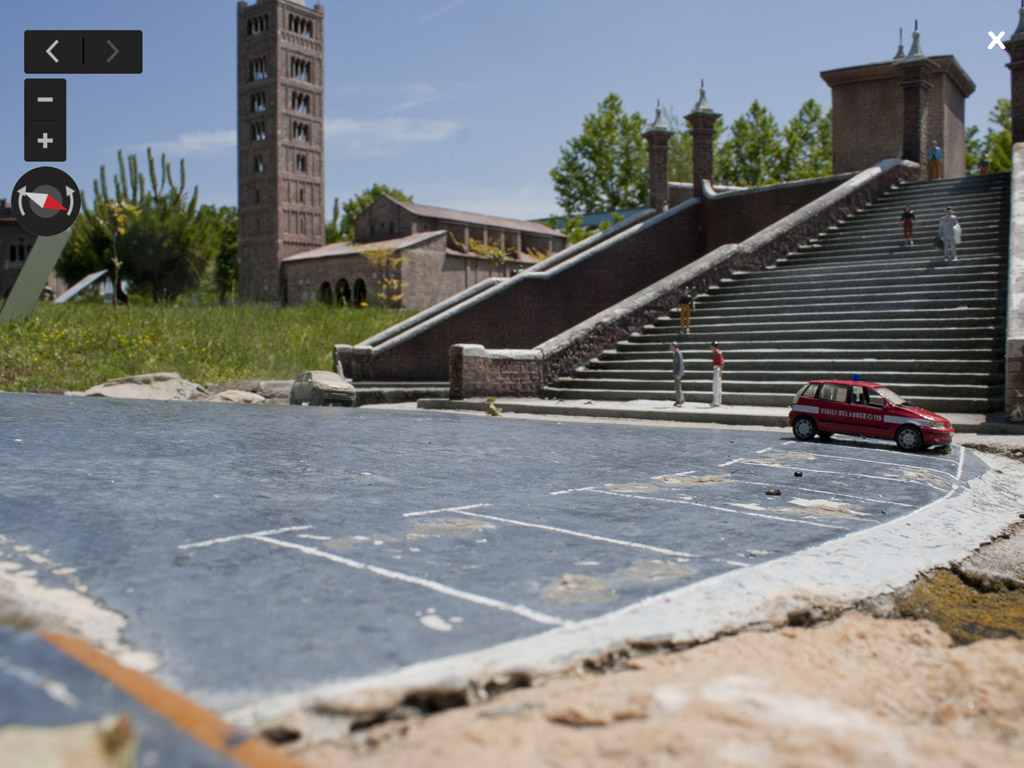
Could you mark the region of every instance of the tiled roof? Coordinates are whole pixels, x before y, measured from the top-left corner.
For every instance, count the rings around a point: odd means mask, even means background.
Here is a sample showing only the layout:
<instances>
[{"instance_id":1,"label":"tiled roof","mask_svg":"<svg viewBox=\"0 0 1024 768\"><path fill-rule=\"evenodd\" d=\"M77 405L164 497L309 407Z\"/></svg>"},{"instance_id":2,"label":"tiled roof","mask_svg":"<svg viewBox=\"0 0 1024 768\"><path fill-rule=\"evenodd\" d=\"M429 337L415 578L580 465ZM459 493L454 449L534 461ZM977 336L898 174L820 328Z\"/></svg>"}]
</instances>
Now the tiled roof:
<instances>
[{"instance_id":1,"label":"tiled roof","mask_svg":"<svg viewBox=\"0 0 1024 768\"><path fill-rule=\"evenodd\" d=\"M424 205L416 203L396 200L388 195L386 197L415 215L435 219L491 228L499 228L557 237L565 237L562 233L537 222L518 220Z\"/></svg>"},{"instance_id":2,"label":"tiled roof","mask_svg":"<svg viewBox=\"0 0 1024 768\"><path fill-rule=\"evenodd\" d=\"M369 250L386 249L402 250L417 245L440 235L447 235L446 230L439 230L412 234L404 237L365 243L340 242L328 244L319 248L303 252L287 257L281 261L295 261L361 254Z\"/></svg>"}]
</instances>

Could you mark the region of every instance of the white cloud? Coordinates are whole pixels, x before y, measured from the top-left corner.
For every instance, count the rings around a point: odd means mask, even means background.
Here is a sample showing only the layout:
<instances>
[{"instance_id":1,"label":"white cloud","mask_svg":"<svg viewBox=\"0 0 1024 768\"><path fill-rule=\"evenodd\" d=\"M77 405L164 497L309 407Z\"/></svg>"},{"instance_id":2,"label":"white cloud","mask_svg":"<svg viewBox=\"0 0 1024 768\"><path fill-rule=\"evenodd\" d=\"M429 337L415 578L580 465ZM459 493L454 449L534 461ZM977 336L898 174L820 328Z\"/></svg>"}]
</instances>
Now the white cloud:
<instances>
[{"instance_id":1,"label":"white cloud","mask_svg":"<svg viewBox=\"0 0 1024 768\"><path fill-rule=\"evenodd\" d=\"M421 25L426 23L437 17L456 9L464 4L467 0L454 0L441 7L429 12L405 25L395 28L389 32L389 35L396 34Z\"/></svg>"},{"instance_id":2,"label":"white cloud","mask_svg":"<svg viewBox=\"0 0 1024 768\"><path fill-rule=\"evenodd\" d=\"M456 120L399 117L361 120L340 117L325 119L325 139L348 154L366 157L381 157L399 154L403 145L414 143L432 143L453 139L462 127Z\"/></svg>"},{"instance_id":3,"label":"white cloud","mask_svg":"<svg viewBox=\"0 0 1024 768\"><path fill-rule=\"evenodd\" d=\"M394 107L394 109L399 111L409 109L433 102L438 99L439 93L435 87L422 83L413 83L402 86L400 90L405 97L404 101Z\"/></svg>"},{"instance_id":4,"label":"white cloud","mask_svg":"<svg viewBox=\"0 0 1024 768\"><path fill-rule=\"evenodd\" d=\"M180 134L174 141L160 142L150 144L155 153L165 153L186 156L203 153L218 153L228 150L234 151L236 144L236 130L224 130L189 132Z\"/></svg>"}]
</instances>

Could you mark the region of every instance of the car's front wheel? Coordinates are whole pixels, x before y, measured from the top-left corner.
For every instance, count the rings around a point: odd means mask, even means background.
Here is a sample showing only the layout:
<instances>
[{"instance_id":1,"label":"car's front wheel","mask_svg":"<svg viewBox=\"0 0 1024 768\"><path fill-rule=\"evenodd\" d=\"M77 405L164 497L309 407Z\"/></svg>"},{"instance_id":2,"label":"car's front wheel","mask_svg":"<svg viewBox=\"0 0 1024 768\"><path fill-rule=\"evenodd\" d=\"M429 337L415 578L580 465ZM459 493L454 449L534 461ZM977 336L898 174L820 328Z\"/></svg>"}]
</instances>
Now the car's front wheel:
<instances>
[{"instance_id":1,"label":"car's front wheel","mask_svg":"<svg viewBox=\"0 0 1024 768\"><path fill-rule=\"evenodd\" d=\"M808 416L799 416L794 422L792 428L794 436L799 440L808 440L812 438L817 430L816 424L812 418Z\"/></svg>"},{"instance_id":2,"label":"car's front wheel","mask_svg":"<svg viewBox=\"0 0 1024 768\"><path fill-rule=\"evenodd\" d=\"M900 450L911 452L920 450L923 445L923 438L919 430L912 426L908 425L904 425L896 432L895 439L897 445Z\"/></svg>"}]
</instances>

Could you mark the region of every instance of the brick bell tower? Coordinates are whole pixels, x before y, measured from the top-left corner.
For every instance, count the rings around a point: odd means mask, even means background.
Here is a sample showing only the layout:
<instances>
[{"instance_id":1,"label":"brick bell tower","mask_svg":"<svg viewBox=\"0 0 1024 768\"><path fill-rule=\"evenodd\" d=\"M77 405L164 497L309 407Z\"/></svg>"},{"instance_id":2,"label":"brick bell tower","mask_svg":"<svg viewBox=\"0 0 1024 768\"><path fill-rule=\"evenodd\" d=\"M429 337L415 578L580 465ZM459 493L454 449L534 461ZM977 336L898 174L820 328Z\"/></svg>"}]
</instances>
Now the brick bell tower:
<instances>
[{"instance_id":1,"label":"brick bell tower","mask_svg":"<svg viewBox=\"0 0 1024 768\"><path fill-rule=\"evenodd\" d=\"M238 4L238 121L238 245L239 293L242 300L283 303L285 298L279 263L285 257L324 245L323 108L323 35L324 13L322 4L307 9L304 0L256 0L251 6L243 1Z\"/></svg>"}]
</instances>

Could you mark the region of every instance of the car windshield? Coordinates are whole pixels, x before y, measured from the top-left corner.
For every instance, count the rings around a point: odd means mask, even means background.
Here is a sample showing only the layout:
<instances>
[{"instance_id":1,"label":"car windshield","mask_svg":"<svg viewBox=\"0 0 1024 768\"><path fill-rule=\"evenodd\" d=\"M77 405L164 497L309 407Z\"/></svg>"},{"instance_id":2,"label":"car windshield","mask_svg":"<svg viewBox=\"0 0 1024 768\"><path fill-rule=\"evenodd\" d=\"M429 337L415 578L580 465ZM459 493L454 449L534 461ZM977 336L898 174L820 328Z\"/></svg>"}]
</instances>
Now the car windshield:
<instances>
[{"instance_id":1,"label":"car windshield","mask_svg":"<svg viewBox=\"0 0 1024 768\"><path fill-rule=\"evenodd\" d=\"M875 390L888 401L894 405L902 405L908 402L903 398L887 387L879 387Z\"/></svg>"}]
</instances>

